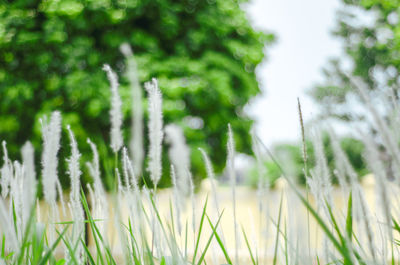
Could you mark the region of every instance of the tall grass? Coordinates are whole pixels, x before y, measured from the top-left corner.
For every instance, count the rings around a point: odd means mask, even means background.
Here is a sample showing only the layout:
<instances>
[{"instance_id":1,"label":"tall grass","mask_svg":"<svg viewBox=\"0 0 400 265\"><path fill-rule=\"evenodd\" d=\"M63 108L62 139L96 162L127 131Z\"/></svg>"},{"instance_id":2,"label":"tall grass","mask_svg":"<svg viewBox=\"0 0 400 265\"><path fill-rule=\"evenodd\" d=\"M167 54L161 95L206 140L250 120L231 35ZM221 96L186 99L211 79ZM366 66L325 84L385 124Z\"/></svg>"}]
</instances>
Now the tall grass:
<instances>
[{"instance_id":1,"label":"tall grass","mask_svg":"<svg viewBox=\"0 0 400 265\"><path fill-rule=\"evenodd\" d=\"M378 132L374 137L364 131L355 130L355 134L364 141L366 148L365 160L374 176L377 202L372 204L367 197L331 125L321 124L309 131L304 125L299 100L300 130L303 142L310 138L314 145L316 164L314 168L307 168L308 153L303 144L304 170L308 184L304 189L290 176L286 174L285 167L272 157L281 170L282 179L289 187L277 195L264 180L265 170L262 165L263 157L272 155L253 133L253 149L256 156L259 177L257 219L248 214L248 222L241 222L244 213L237 210L241 200L236 182L234 133L229 125L227 131L227 171L230 178L231 204L224 207L210 159L203 149L195 150L202 154L212 193L197 201L190 169L190 152L181 128L173 124L163 127L162 110L162 94L155 78L145 85L149 102L149 157L148 168L153 186L139 186L138 181L142 176L140 165L144 157L142 113L134 114L130 152L124 145L121 129L123 125L117 76L107 64L104 68L109 79L112 94L110 116L110 146L116 157L114 169L117 187L107 195L101 181L100 158L95 144L88 139L93 157L91 161L85 161L88 170L81 168L81 156L72 129L66 127L72 152L67 160L71 186L66 206L58 177L58 154L61 138L61 113L54 111L49 122L45 116L42 121L43 147L41 177L45 203L36 203L37 182L33 147L28 141L22 148L22 162L12 160L8 155L6 142L3 142L3 162L0 181L2 194L0 202L0 264L97 264L282 264L399 264L399 171L399 128L395 119L385 119L373 104L364 84L354 81L370 115L370 125ZM156 191L161 176L161 158L164 139L168 149L173 187L171 196ZM142 91L137 81L132 53L125 45L122 50L130 64L128 68L132 89L135 104L141 104ZM329 172L320 134L321 127L329 130L335 159L336 171ZM83 192L80 177L87 172L94 182L87 187L88 195ZM389 111L400 109L398 101L391 99ZM391 159L389 164L379 153L386 150ZM332 175L338 176L339 187L332 185ZM338 190L343 203L334 200ZM67 210L59 211L59 204ZM386 96L376 100L387 101ZM379 147L377 141L383 142Z\"/></svg>"},{"instance_id":2,"label":"tall grass","mask_svg":"<svg viewBox=\"0 0 400 265\"><path fill-rule=\"evenodd\" d=\"M144 157L143 134L143 120L142 97L142 90L140 86L137 70L136 62L133 56L133 53L128 43L125 43L120 46L121 53L122 52L126 58L127 69L126 74L130 82L131 90L132 101L131 105L132 105L131 137L129 146L131 155L134 165L135 174L140 175L142 171L142 166Z\"/></svg>"}]
</instances>

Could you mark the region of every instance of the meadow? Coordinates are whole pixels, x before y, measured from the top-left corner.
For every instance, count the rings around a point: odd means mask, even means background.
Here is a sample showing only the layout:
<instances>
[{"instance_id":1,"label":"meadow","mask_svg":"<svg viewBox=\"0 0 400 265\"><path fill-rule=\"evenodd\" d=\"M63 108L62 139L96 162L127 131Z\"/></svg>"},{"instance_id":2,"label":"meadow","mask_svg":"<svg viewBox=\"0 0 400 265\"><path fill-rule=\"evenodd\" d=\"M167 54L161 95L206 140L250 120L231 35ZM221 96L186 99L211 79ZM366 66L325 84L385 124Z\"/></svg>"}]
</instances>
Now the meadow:
<instances>
[{"instance_id":1,"label":"meadow","mask_svg":"<svg viewBox=\"0 0 400 265\"><path fill-rule=\"evenodd\" d=\"M288 174L284 164L274 159L281 172L280 182L287 188L272 189L263 176L267 173L261 163L270 153L254 133L252 148L257 161L259 181L257 190L246 190L236 184L234 132L228 123L222 125L228 135L226 169L231 186L219 187L212 163L204 149L189 150L181 128L173 124L163 124L162 93L155 78L144 85L148 101L148 164L147 169L153 185L139 185L140 172L135 166L135 158L144 156L143 143L138 139L129 151L125 146L121 130L122 124L121 101L118 89L118 77L109 65L103 68L110 82L111 98L110 120L111 128L109 145L115 156L113 174L107 177L115 179L116 186L108 194L103 186L100 167L101 159L95 143L88 139L87 143L92 151L92 161L81 161L81 154L73 132L69 126L62 127L62 114L56 110L41 120L43 143L40 169L34 167L34 149L28 141L21 149L22 161L15 161L8 156L6 140L2 142L3 152L3 164L1 171L0 231L1 243L0 264L102 264L329 264L397 264L399 260L399 214L400 152L398 141L400 130L398 117L400 106L389 94L372 100L365 84L356 79L352 80L369 114L368 124L377 132L371 136L363 127L355 128L354 133L363 141L366 148L365 159L374 182L374 190L365 191L341 146L333 126L329 124L317 124L311 130L305 129L299 100L299 133L303 139L304 172L307 182L305 188ZM201 152L206 170L208 187L196 191L190 170L190 152ZM71 184L69 193L63 193L58 175L60 141L69 141L71 147L67 171ZM162 149L167 147L173 186L169 191L156 189L162 173ZM328 129L334 153L336 170L332 173L328 168L321 137L322 128ZM316 167L309 168L306 140L312 140L315 152ZM393 107L390 119L384 118L377 106L376 101ZM81 178L87 171L94 181L82 189ZM390 165L380 154L381 147L386 149L392 158ZM37 199L38 178L43 186L43 200ZM61 139L62 130L68 133L68 139ZM333 174L338 180L338 186L331 183ZM136 117L136 123L143 122Z\"/></svg>"}]
</instances>

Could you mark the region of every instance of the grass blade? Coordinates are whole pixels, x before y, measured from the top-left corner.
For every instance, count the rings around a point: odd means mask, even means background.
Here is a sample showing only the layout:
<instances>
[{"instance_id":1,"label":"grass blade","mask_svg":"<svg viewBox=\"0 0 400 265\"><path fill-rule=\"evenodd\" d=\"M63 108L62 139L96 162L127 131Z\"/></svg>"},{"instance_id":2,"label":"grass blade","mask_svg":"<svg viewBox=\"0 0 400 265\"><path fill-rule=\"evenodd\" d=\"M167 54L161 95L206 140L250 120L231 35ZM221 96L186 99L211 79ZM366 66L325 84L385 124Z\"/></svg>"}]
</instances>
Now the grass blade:
<instances>
[{"instance_id":1,"label":"grass blade","mask_svg":"<svg viewBox=\"0 0 400 265\"><path fill-rule=\"evenodd\" d=\"M193 265L195 262L196 257L200 241L201 233L203 226L204 221L206 214L206 209L208 201L208 195L205 202L203 209L199 226L198 235L196 241L196 243L194 252L193 256L192 263Z\"/></svg>"},{"instance_id":2,"label":"grass blade","mask_svg":"<svg viewBox=\"0 0 400 265\"><path fill-rule=\"evenodd\" d=\"M216 227L214 230L214 227L210 219L208 217L208 221L211 227L215 233L214 232L217 241L224 255L225 259L227 263L232 265L232 262L225 247L221 238L216 231ZM222 215L224 211L222 211L221 214Z\"/></svg>"},{"instance_id":3,"label":"grass blade","mask_svg":"<svg viewBox=\"0 0 400 265\"><path fill-rule=\"evenodd\" d=\"M201 265L205 257L207 251L211 243L212 239L214 236L217 228L219 224L223 213L221 213L215 226L216 227L212 226L212 230L213 229L211 236L210 236L205 248L197 264L197 265ZM209 218L207 215L207 219L209 220Z\"/></svg>"},{"instance_id":4,"label":"grass blade","mask_svg":"<svg viewBox=\"0 0 400 265\"><path fill-rule=\"evenodd\" d=\"M243 235L248 249L253 265L257 265L259 263L257 262L256 261L251 250L251 249L247 236L243 227L244 226L241 226Z\"/></svg>"},{"instance_id":5,"label":"grass blade","mask_svg":"<svg viewBox=\"0 0 400 265\"><path fill-rule=\"evenodd\" d=\"M277 255L279 239L280 227L281 217L282 209L283 195L282 193L280 201L278 217L277 228L276 236L275 241L274 254L273 261L273 265L276 265L277 263Z\"/></svg>"},{"instance_id":6,"label":"grass blade","mask_svg":"<svg viewBox=\"0 0 400 265\"><path fill-rule=\"evenodd\" d=\"M61 241L69 226L67 225L59 235L58 237L52 245L50 249L48 250L47 251L40 261L39 261L38 265L45 265L48 260L50 259L53 252L59 243Z\"/></svg>"},{"instance_id":7,"label":"grass blade","mask_svg":"<svg viewBox=\"0 0 400 265\"><path fill-rule=\"evenodd\" d=\"M350 193L348 201L347 215L346 220L346 230L348 238L350 241L351 242L353 231L352 226L353 222L352 209L352 193Z\"/></svg>"}]
</instances>

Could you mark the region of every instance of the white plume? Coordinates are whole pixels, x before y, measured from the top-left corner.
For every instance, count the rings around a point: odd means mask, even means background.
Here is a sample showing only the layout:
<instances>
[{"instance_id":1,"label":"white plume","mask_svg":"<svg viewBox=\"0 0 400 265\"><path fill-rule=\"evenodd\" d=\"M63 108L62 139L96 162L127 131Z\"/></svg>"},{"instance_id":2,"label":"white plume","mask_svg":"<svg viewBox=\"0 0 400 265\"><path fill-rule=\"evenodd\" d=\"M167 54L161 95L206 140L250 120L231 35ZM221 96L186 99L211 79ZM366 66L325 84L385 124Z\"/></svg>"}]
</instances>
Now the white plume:
<instances>
[{"instance_id":1,"label":"white plume","mask_svg":"<svg viewBox=\"0 0 400 265\"><path fill-rule=\"evenodd\" d=\"M122 160L123 166L123 172L125 180L126 185L129 191L130 190L133 189L132 188L137 191L138 189L138 185L137 181L131 161L129 158L128 153L126 147L124 147L123 150Z\"/></svg>"},{"instance_id":2,"label":"white plume","mask_svg":"<svg viewBox=\"0 0 400 265\"><path fill-rule=\"evenodd\" d=\"M220 211L219 203L219 201L215 184L216 181L215 176L214 170L213 170L211 162L208 156L205 151L201 148L199 148L199 149L202 154L206 169L208 179L210 180L211 185L211 189L215 205L215 209L218 215L219 217L221 213Z\"/></svg>"},{"instance_id":3,"label":"white plume","mask_svg":"<svg viewBox=\"0 0 400 265\"><path fill-rule=\"evenodd\" d=\"M69 134L71 149L71 155L69 159L67 159L68 165L68 173L70 177L71 183L70 203L71 211L74 222L72 232L72 241L74 245L79 242L75 253L70 253L70 255L75 255L75 256L79 264L84 264L84 250L82 245L79 241L83 239L84 225L84 214L80 199L80 177L81 173L79 161L81 156L79 152L76 140L72 131L68 124L67 129Z\"/></svg>"},{"instance_id":4,"label":"white plume","mask_svg":"<svg viewBox=\"0 0 400 265\"><path fill-rule=\"evenodd\" d=\"M43 151L42 156L42 182L44 194L45 199L48 204L53 205L56 200L56 184L58 180L57 170L58 162L57 154L60 147L61 127L61 115L59 111L54 111L51 116L51 119L49 125L46 121L46 118L40 122L42 122Z\"/></svg>"},{"instance_id":5,"label":"white plume","mask_svg":"<svg viewBox=\"0 0 400 265\"><path fill-rule=\"evenodd\" d=\"M162 169L161 157L162 155L163 126L162 107L162 95L160 89L159 89L157 80L154 77L151 82L146 82L145 87L148 93L148 99L149 121L148 125L149 129L149 140L150 144L149 151L149 164L148 169L150 173L151 178L155 187L156 187L161 177Z\"/></svg>"},{"instance_id":6,"label":"white plume","mask_svg":"<svg viewBox=\"0 0 400 265\"><path fill-rule=\"evenodd\" d=\"M4 198L8 195L10 183L11 179L13 175L13 170L12 163L8 156L8 152L6 146L6 142L4 141L2 142L3 152L3 161L4 161L3 165L1 169L1 174L0 183L2 191L2 197Z\"/></svg>"},{"instance_id":7,"label":"white plume","mask_svg":"<svg viewBox=\"0 0 400 265\"><path fill-rule=\"evenodd\" d=\"M21 150L24 169L24 197L25 205L28 206L29 210L34 206L37 188L37 184L35 168L34 159L34 149L31 143L29 141L24 144L24 145Z\"/></svg>"},{"instance_id":8,"label":"white plume","mask_svg":"<svg viewBox=\"0 0 400 265\"><path fill-rule=\"evenodd\" d=\"M142 89L141 89L138 77L137 65L135 60L130 46L126 42L119 47L121 51L125 57L127 62L127 68L126 75L130 82L131 90L132 103L131 114L132 118L131 125L131 138L129 147L133 163L134 172L136 176L140 176L142 169L142 165L144 157L143 130L143 123L142 94Z\"/></svg>"},{"instance_id":9,"label":"white plume","mask_svg":"<svg viewBox=\"0 0 400 265\"><path fill-rule=\"evenodd\" d=\"M166 141L170 144L169 153L169 157L171 162L174 166L177 177L177 186L181 195L188 196L190 192L190 174L187 173L190 171L190 151L186 143L184 135L182 129L178 126L174 124L169 124L165 127Z\"/></svg>"},{"instance_id":10,"label":"white plume","mask_svg":"<svg viewBox=\"0 0 400 265\"><path fill-rule=\"evenodd\" d=\"M87 162L86 164L89 170L89 172L93 179L94 196L92 202L93 200L93 218L102 220L103 221L96 223L105 238L106 234L107 222L106 222L108 207L108 203L102 181L100 176L99 157L96 145L89 140L91 139L86 139L90 146L93 154L93 158L91 162Z\"/></svg>"},{"instance_id":11,"label":"white plume","mask_svg":"<svg viewBox=\"0 0 400 265\"><path fill-rule=\"evenodd\" d=\"M122 146L123 142L122 137L122 133L121 129L123 116L121 110L122 104L118 90L119 85L117 75L112 71L111 67L107 64L103 65L103 70L106 71L108 79L110 83L110 89L112 94L111 101L111 108L110 112L111 124L111 131L110 135L111 141L111 148L116 154Z\"/></svg>"},{"instance_id":12,"label":"white plume","mask_svg":"<svg viewBox=\"0 0 400 265\"><path fill-rule=\"evenodd\" d=\"M321 206L325 205L325 201L330 205L332 201L331 193L332 195L332 184L331 177L326 158L323 143L322 137L319 131L316 131L314 136L312 139L315 154L315 158L316 164L314 169L310 173L312 177L308 177L307 181L314 196L319 199L318 201Z\"/></svg>"}]
</instances>

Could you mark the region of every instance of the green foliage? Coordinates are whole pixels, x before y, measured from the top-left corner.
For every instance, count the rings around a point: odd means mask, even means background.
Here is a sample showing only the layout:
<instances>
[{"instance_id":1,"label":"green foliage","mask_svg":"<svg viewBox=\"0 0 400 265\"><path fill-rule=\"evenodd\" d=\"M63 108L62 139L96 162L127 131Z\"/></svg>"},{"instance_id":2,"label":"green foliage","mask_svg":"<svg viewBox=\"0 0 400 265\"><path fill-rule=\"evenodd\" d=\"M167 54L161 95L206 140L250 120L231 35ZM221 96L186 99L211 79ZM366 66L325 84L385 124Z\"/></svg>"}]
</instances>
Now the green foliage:
<instances>
[{"instance_id":1,"label":"green foliage","mask_svg":"<svg viewBox=\"0 0 400 265\"><path fill-rule=\"evenodd\" d=\"M239 6L244 2L236 0L182 1L164 0L118 1L104 0L99 1L53 0L18 0L1 2L0 10L0 139L7 141L11 157L18 158L18 147L27 140L32 140L35 147L38 163L41 147L40 118L56 109L63 111L63 125L70 124L86 161L91 152L85 140L89 135L95 143L109 142L109 86L101 66L108 62L122 78L124 70L124 59L118 50L121 43L128 42L135 52L141 85L152 77L157 77L164 96L163 108L165 123L173 122L183 127L185 135L192 147L202 147L210 154L217 171L221 171L225 161L226 124L230 122L236 136L237 151L251 153L249 131L253 121L243 113L243 108L250 99L260 92L254 70L264 57L264 45L273 42L273 35L254 30L250 25L245 13ZM130 92L127 80L121 79L120 93L122 97L125 129L129 128ZM200 153L192 152L193 171L196 177L204 175ZM67 142L63 140L62 157L68 152ZM129 139L129 131L125 130L125 141ZM168 184L168 180L164 177L160 185ZM67 178L62 178L63 186L68 184ZM109 149L103 146L103 153L110 153ZM104 164L113 164L106 160Z\"/></svg>"},{"instance_id":2,"label":"green foliage","mask_svg":"<svg viewBox=\"0 0 400 265\"><path fill-rule=\"evenodd\" d=\"M345 121L363 120L365 113L355 113L351 106L360 101L356 93L355 88L351 86L349 76L361 78L375 93L392 93L398 98L398 88L399 82L398 75L400 67L400 39L399 0L342 0L344 6L338 12L336 28L333 34L343 42L345 56L338 58L332 58L323 70L325 81L316 85L309 92L313 99L320 104L324 115L339 118Z\"/></svg>"},{"instance_id":3,"label":"green foliage","mask_svg":"<svg viewBox=\"0 0 400 265\"><path fill-rule=\"evenodd\" d=\"M272 187L274 186L276 180L280 177L281 177L281 170L277 164L273 161L267 160L263 162L262 166L264 167L265 171L265 175L261 176ZM252 167L249 172L248 175L248 181L251 186L255 188L257 187L258 183L259 174L257 170L257 167Z\"/></svg>"},{"instance_id":4,"label":"green foliage","mask_svg":"<svg viewBox=\"0 0 400 265\"><path fill-rule=\"evenodd\" d=\"M301 144L293 144L285 143L283 144L278 144L274 146L272 151L276 159L285 165L285 172L288 176L293 177L300 183L305 184L304 165L302 149ZM361 141L348 137L343 137L340 141L342 148L359 177L361 177L368 173L368 171L363 158L364 146ZM273 160L267 160L263 163L266 173L264 177L268 179L269 183L273 186L275 181L282 176L282 172L278 165ZM332 181L337 184L338 180L333 173L335 170L335 160L331 144L328 135L324 134L323 139L323 143L328 166L332 175ZM308 168L313 168L315 165L315 160L313 147L311 141L306 141L306 145L308 156ZM257 180L258 176L256 167L250 170L250 184L255 187L257 186Z\"/></svg>"}]
</instances>

